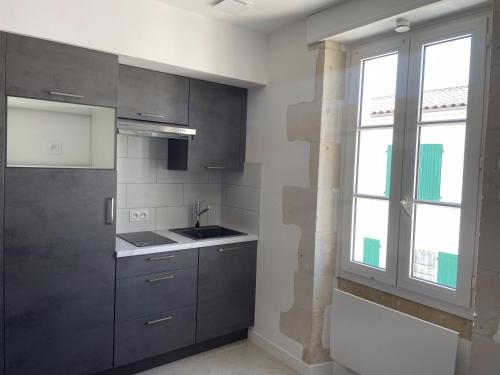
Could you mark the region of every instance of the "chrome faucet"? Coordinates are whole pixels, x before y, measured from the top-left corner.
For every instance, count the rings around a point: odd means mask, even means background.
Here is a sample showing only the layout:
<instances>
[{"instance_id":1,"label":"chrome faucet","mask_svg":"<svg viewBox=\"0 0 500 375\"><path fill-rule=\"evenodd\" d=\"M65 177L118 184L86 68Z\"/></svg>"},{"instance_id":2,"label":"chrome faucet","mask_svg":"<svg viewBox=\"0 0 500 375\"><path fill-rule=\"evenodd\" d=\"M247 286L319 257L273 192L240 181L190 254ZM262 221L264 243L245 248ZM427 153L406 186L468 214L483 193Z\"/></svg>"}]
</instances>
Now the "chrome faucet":
<instances>
[{"instance_id":1,"label":"chrome faucet","mask_svg":"<svg viewBox=\"0 0 500 375\"><path fill-rule=\"evenodd\" d=\"M195 228L199 228L200 226L200 216L206 212L207 212L210 210L210 206L208 206L202 209L201 206L201 204L205 201L199 201L196 203L195 210Z\"/></svg>"}]
</instances>

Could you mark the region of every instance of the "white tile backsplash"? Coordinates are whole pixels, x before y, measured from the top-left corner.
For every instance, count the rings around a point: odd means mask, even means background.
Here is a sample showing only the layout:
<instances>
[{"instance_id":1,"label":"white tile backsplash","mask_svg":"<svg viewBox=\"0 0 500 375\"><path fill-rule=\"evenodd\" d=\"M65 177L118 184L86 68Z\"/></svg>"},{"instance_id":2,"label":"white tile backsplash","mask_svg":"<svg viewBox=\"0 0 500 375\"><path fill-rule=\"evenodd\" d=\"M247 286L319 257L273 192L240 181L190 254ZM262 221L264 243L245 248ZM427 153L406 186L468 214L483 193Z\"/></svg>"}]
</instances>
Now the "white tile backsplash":
<instances>
[{"instance_id":1,"label":"white tile backsplash","mask_svg":"<svg viewBox=\"0 0 500 375\"><path fill-rule=\"evenodd\" d=\"M125 184L118 184L117 187L117 208L126 208L126 189L127 185Z\"/></svg>"},{"instance_id":2,"label":"white tile backsplash","mask_svg":"<svg viewBox=\"0 0 500 375\"><path fill-rule=\"evenodd\" d=\"M193 208L185 206L181 206L177 207L161 207L157 208L156 227L157 230L169 229L176 228L187 227L192 225L193 217Z\"/></svg>"},{"instance_id":3,"label":"white tile backsplash","mask_svg":"<svg viewBox=\"0 0 500 375\"><path fill-rule=\"evenodd\" d=\"M225 173L222 174L221 213L220 219L221 225L229 226L247 233L258 234L260 222L261 180L261 163L245 163L244 172L239 173L235 172Z\"/></svg>"},{"instance_id":4,"label":"white tile backsplash","mask_svg":"<svg viewBox=\"0 0 500 375\"><path fill-rule=\"evenodd\" d=\"M129 137L122 135L118 135L117 138L117 156L118 158L122 158L127 157L127 138Z\"/></svg>"},{"instance_id":5,"label":"white tile backsplash","mask_svg":"<svg viewBox=\"0 0 500 375\"><path fill-rule=\"evenodd\" d=\"M235 185L222 185L222 201L224 205L232 207L245 209L255 211L257 212L260 211L260 188L256 187L245 186Z\"/></svg>"},{"instance_id":6,"label":"white tile backsplash","mask_svg":"<svg viewBox=\"0 0 500 375\"><path fill-rule=\"evenodd\" d=\"M210 205L212 209L201 217L201 225L220 224L221 214L221 189L222 173L203 171L198 172L174 171L167 169L167 160L168 142L163 139L145 138L119 135L117 140L118 146L118 157L117 161L118 177L117 200L117 233L148 230L159 230L190 226L194 225L194 205L197 201L206 200L205 205ZM150 210L150 220L143 222L129 222L130 210L145 209Z\"/></svg>"},{"instance_id":7,"label":"white tile backsplash","mask_svg":"<svg viewBox=\"0 0 500 375\"><path fill-rule=\"evenodd\" d=\"M117 167L118 183L156 183L156 160L150 159L143 159L121 158L117 158Z\"/></svg>"},{"instance_id":8,"label":"white tile backsplash","mask_svg":"<svg viewBox=\"0 0 500 375\"><path fill-rule=\"evenodd\" d=\"M132 136L128 136L127 151L127 157L132 158L160 159L166 159L168 152L168 140L160 138L151 138Z\"/></svg>"},{"instance_id":9,"label":"white tile backsplash","mask_svg":"<svg viewBox=\"0 0 500 375\"><path fill-rule=\"evenodd\" d=\"M127 184L127 195L126 204L128 208L139 207L151 207L174 206L183 206L183 184Z\"/></svg>"},{"instance_id":10,"label":"white tile backsplash","mask_svg":"<svg viewBox=\"0 0 500 375\"><path fill-rule=\"evenodd\" d=\"M225 185L235 185L257 187L261 188L261 163L246 163L243 172L228 172L222 174L222 183Z\"/></svg>"},{"instance_id":11,"label":"white tile backsplash","mask_svg":"<svg viewBox=\"0 0 500 375\"><path fill-rule=\"evenodd\" d=\"M199 201L204 201L203 203L206 205L214 204L215 205L220 205L221 201L221 184L184 184L184 205L195 205Z\"/></svg>"}]
</instances>

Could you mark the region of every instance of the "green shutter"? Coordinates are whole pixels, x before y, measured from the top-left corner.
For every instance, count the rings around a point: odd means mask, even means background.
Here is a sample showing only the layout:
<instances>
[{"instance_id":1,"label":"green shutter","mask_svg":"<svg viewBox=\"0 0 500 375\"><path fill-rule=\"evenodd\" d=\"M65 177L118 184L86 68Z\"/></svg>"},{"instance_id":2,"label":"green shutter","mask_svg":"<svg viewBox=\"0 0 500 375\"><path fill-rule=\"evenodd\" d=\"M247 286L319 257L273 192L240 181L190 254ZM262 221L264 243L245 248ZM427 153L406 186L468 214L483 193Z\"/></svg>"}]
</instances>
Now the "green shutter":
<instances>
[{"instance_id":1,"label":"green shutter","mask_svg":"<svg viewBox=\"0 0 500 375\"><path fill-rule=\"evenodd\" d=\"M417 196L419 200L440 201L440 194L441 176L442 162L443 144L420 144L419 157L418 184Z\"/></svg>"},{"instance_id":2,"label":"green shutter","mask_svg":"<svg viewBox=\"0 0 500 375\"><path fill-rule=\"evenodd\" d=\"M379 267L380 244L380 240L364 237L363 259L363 263L375 267Z\"/></svg>"},{"instance_id":3,"label":"green shutter","mask_svg":"<svg viewBox=\"0 0 500 375\"><path fill-rule=\"evenodd\" d=\"M457 280L458 262L458 255L443 252L439 252L438 260L437 283L441 285L456 289Z\"/></svg>"},{"instance_id":4,"label":"green shutter","mask_svg":"<svg viewBox=\"0 0 500 375\"><path fill-rule=\"evenodd\" d=\"M385 191L384 193L385 197L389 197L390 193L391 172L392 160L392 145L388 145L386 153L387 153L386 172L386 184Z\"/></svg>"}]
</instances>

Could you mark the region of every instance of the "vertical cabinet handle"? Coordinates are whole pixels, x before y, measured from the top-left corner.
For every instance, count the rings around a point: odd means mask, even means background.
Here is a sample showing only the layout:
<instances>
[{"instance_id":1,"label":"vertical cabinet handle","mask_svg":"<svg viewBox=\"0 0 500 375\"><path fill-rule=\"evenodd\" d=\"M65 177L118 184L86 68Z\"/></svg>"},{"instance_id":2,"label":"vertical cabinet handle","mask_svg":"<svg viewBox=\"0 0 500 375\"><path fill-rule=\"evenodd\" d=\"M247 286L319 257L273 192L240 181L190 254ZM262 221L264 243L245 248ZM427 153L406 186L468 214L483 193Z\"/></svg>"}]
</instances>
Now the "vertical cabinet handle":
<instances>
[{"instance_id":1,"label":"vertical cabinet handle","mask_svg":"<svg viewBox=\"0 0 500 375\"><path fill-rule=\"evenodd\" d=\"M110 225L114 223L114 198L107 198L106 203L106 222L109 226Z\"/></svg>"}]
</instances>

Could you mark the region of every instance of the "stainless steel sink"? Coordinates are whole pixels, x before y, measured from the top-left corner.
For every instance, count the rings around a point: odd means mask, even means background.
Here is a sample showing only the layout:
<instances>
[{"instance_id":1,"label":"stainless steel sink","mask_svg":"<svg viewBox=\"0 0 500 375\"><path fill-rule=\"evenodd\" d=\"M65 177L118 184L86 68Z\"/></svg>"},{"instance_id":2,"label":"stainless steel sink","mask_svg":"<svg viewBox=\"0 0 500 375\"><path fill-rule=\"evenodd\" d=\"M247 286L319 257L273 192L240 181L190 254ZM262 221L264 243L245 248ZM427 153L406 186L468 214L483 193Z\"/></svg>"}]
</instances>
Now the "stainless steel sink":
<instances>
[{"instance_id":1,"label":"stainless steel sink","mask_svg":"<svg viewBox=\"0 0 500 375\"><path fill-rule=\"evenodd\" d=\"M219 226L202 226L198 228L192 227L188 228L184 228L172 229L170 231L184 236L196 240L216 238L235 236L246 235L246 233L239 232L234 230Z\"/></svg>"}]
</instances>

